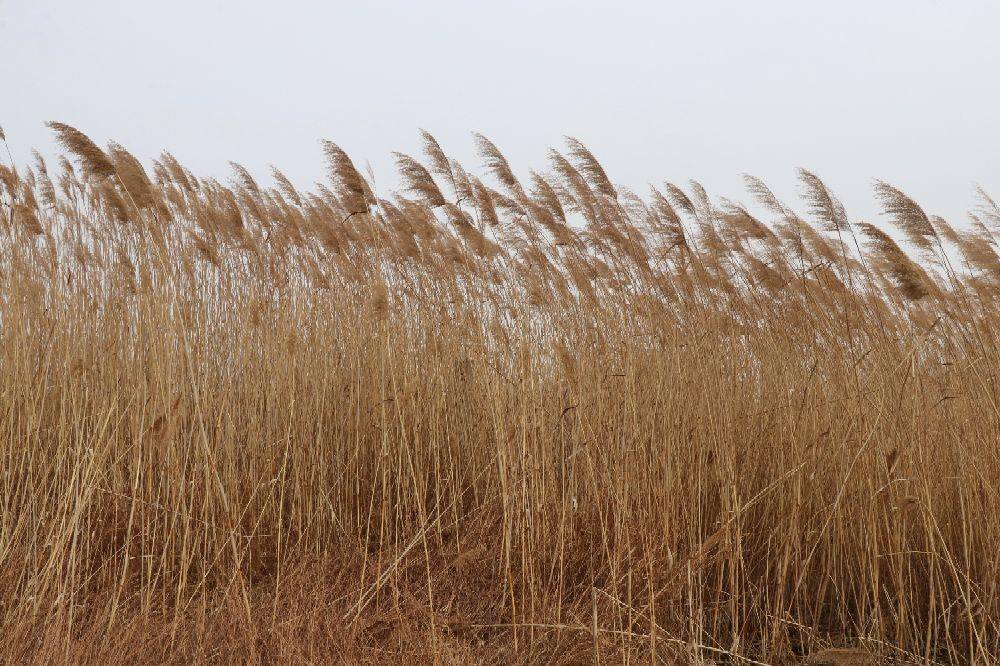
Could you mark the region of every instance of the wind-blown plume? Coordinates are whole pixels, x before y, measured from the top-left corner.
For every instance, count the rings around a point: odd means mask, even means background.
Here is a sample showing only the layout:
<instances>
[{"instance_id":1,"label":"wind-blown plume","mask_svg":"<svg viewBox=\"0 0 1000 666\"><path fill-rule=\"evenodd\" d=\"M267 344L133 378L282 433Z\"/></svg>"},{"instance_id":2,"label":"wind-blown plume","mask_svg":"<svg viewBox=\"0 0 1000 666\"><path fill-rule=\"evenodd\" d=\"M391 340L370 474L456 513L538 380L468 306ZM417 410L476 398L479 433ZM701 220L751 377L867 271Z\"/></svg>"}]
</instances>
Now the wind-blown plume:
<instances>
[{"instance_id":1,"label":"wind-blown plume","mask_svg":"<svg viewBox=\"0 0 1000 666\"><path fill-rule=\"evenodd\" d=\"M566 214L562 204L557 194L551 185L542 176L535 172L531 172L532 186L532 195L537 201L541 205L561 224L566 224Z\"/></svg>"},{"instance_id":2,"label":"wind-blown plume","mask_svg":"<svg viewBox=\"0 0 1000 666\"><path fill-rule=\"evenodd\" d=\"M668 250L678 246L687 248L686 234L681 219L674 208L665 196L654 187L651 187L652 206L651 210L657 223L655 229L659 233L665 235L668 245Z\"/></svg>"},{"instance_id":3,"label":"wind-blown plume","mask_svg":"<svg viewBox=\"0 0 1000 666\"><path fill-rule=\"evenodd\" d=\"M469 175L461 165L456 160L451 160L450 165L452 180L452 185L457 199L455 203L460 203L464 201L471 201L473 197L473 190Z\"/></svg>"},{"instance_id":4,"label":"wind-blown plume","mask_svg":"<svg viewBox=\"0 0 1000 666\"><path fill-rule=\"evenodd\" d=\"M617 198L618 194L615 188L611 183L603 167L593 154L588 150L584 144L574 137L566 137L566 142L569 147L569 154L579 162L579 168L593 188L602 194L613 199Z\"/></svg>"},{"instance_id":5,"label":"wind-blown plume","mask_svg":"<svg viewBox=\"0 0 1000 666\"><path fill-rule=\"evenodd\" d=\"M980 204L978 208L983 217L985 217L995 229L1000 228L1000 205L980 186L976 186L976 193L980 200Z\"/></svg>"},{"instance_id":6,"label":"wind-blown plume","mask_svg":"<svg viewBox=\"0 0 1000 666\"><path fill-rule=\"evenodd\" d=\"M817 217L826 230L836 232L845 232L849 230L850 224L843 205L829 190L819 177L805 169L799 169L799 177L804 187L803 197L808 204L810 212Z\"/></svg>"},{"instance_id":7,"label":"wind-blown plume","mask_svg":"<svg viewBox=\"0 0 1000 666\"><path fill-rule=\"evenodd\" d=\"M46 125L55 132L58 143L66 150L76 156L85 175L97 178L106 178L113 177L116 173L114 164L104 152L88 137L78 130L68 125L50 120Z\"/></svg>"},{"instance_id":8,"label":"wind-blown plume","mask_svg":"<svg viewBox=\"0 0 1000 666\"><path fill-rule=\"evenodd\" d=\"M562 180L570 195L571 208L582 215L588 225L597 227L600 223L600 218L597 212L598 208L595 195L583 175L558 151L550 150L548 155L556 173Z\"/></svg>"},{"instance_id":9,"label":"wind-blown plume","mask_svg":"<svg viewBox=\"0 0 1000 666\"><path fill-rule=\"evenodd\" d=\"M423 151L430 161L430 172L448 179L453 185L455 177L452 171L452 166L451 162L444 152L437 140L426 130L421 129L420 133L423 140Z\"/></svg>"},{"instance_id":10,"label":"wind-blown plume","mask_svg":"<svg viewBox=\"0 0 1000 666\"><path fill-rule=\"evenodd\" d=\"M859 227L864 235L869 239L877 254L881 267L892 279L903 295L910 300L918 300L928 295L932 284L926 272L910 259L894 240L887 234L870 223L859 223Z\"/></svg>"},{"instance_id":11,"label":"wind-blown plume","mask_svg":"<svg viewBox=\"0 0 1000 666\"><path fill-rule=\"evenodd\" d=\"M0 165L0 184L8 191L10 198L16 198L19 188L20 179L16 171L1 164Z\"/></svg>"},{"instance_id":12,"label":"wind-blown plume","mask_svg":"<svg viewBox=\"0 0 1000 666\"><path fill-rule=\"evenodd\" d=\"M694 204L682 189L672 183L668 182L664 185L665 192L674 206L681 209L688 215L695 216L696 212Z\"/></svg>"},{"instance_id":13,"label":"wind-blown plume","mask_svg":"<svg viewBox=\"0 0 1000 666\"><path fill-rule=\"evenodd\" d=\"M923 251L932 251L936 242L938 242L937 234L929 218L919 205L898 189L882 181L876 181L875 186L876 195L882 203L885 212L906 236L907 240Z\"/></svg>"},{"instance_id":14,"label":"wind-blown plume","mask_svg":"<svg viewBox=\"0 0 1000 666\"><path fill-rule=\"evenodd\" d=\"M340 191L341 199L350 214L368 213L368 202L374 200L370 188L347 154L339 146L325 139L322 144L328 163L330 178Z\"/></svg>"},{"instance_id":15,"label":"wind-blown plume","mask_svg":"<svg viewBox=\"0 0 1000 666\"><path fill-rule=\"evenodd\" d=\"M523 199L525 196L523 188L513 172L507 160L496 146L491 141L481 134L475 133L473 135L480 153L486 166L502 185L517 199Z\"/></svg>"},{"instance_id":16,"label":"wind-blown plume","mask_svg":"<svg viewBox=\"0 0 1000 666\"><path fill-rule=\"evenodd\" d=\"M277 167L272 166L271 171L272 177L277 184L279 189L284 196L297 206L302 206L302 200L301 195L284 173L280 171Z\"/></svg>"},{"instance_id":17,"label":"wind-blown plume","mask_svg":"<svg viewBox=\"0 0 1000 666\"><path fill-rule=\"evenodd\" d=\"M425 167L410 156L396 152L394 156L398 168L408 189L419 195L428 205L435 207L445 205L446 199L430 173Z\"/></svg>"},{"instance_id":18,"label":"wind-blown plume","mask_svg":"<svg viewBox=\"0 0 1000 666\"><path fill-rule=\"evenodd\" d=\"M724 222L741 237L772 241L776 235L748 211L743 205L724 200L725 213L721 216Z\"/></svg>"},{"instance_id":19,"label":"wind-blown plume","mask_svg":"<svg viewBox=\"0 0 1000 666\"><path fill-rule=\"evenodd\" d=\"M164 151L159 158L161 162L174 182L187 192L191 193L195 191L196 187L196 181L189 175L187 171L171 153Z\"/></svg>"},{"instance_id":20,"label":"wind-blown plume","mask_svg":"<svg viewBox=\"0 0 1000 666\"><path fill-rule=\"evenodd\" d=\"M1000 285L1000 255L998 255L996 244L988 230L979 219L973 216L973 232L958 233L957 244L965 261L971 268L987 275L996 284Z\"/></svg>"},{"instance_id":21,"label":"wind-blown plume","mask_svg":"<svg viewBox=\"0 0 1000 666\"><path fill-rule=\"evenodd\" d=\"M39 174L39 193L44 204L51 209L56 207L57 203L57 198L54 186L49 175L46 163L42 156L37 150L33 150L32 153L35 160L37 170Z\"/></svg>"},{"instance_id":22,"label":"wind-blown plume","mask_svg":"<svg viewBox=\"0 0 1000 666\"><path fill-rule=\"evenodd\" d=\"M499 225L499 218L490 189L477 178L471 175L470 179L473 191L476 207L479 213L481 223L487 226L492 227Z\"/></svg>"},{"instance_id":23,"label":"wind-blown plume","mask_svg":"<svg viewBox=\"0 0 1000 666\"><path fill-rule=\"evenodd\" d=\"M748 190L760 204L775 214L785 215L788 209L774 194L763 181L756 177L749 174L744 174L743 179Z\"/></svg>"},{"instance_id":24,"label":"wind-blown plume","mask_svg":"<svg viewBox=\"0 0 1000 666\"><path fill-rule=\"evenodd\" d=\"M156 208L158 200L149 177L139 161L121 145L111 141L108 151L109 157L113 162L115 170L124 188L131 199L140 209L147 208Z\"/></svg>"},{"instance_id":25,"label":"wind-blown plume","mask_svg":"<svg viewBox=\"0 0 1000 666\"><path fill-rule=\"evenodd\" d=\"M238 185L250 192L253 196L258 197L262 194L259 186L247 169L238 163L231 161L229 163L236 175Z\"/></svg>"}]
</instances>

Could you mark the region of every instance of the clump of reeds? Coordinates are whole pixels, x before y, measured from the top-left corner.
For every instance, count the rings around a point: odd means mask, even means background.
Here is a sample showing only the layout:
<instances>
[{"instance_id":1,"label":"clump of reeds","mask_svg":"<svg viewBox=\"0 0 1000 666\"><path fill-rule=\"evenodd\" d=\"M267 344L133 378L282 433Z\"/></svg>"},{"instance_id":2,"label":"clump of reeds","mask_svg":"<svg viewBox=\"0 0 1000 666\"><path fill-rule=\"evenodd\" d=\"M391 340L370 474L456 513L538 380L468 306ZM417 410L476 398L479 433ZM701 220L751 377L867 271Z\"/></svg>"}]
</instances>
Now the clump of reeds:
<instances>
[{"instance_id":1,"label":"clump of reeds","mask_svg":"<svg viewBox=\"0 0 1000 666\"><path fill-rule=\"evenodd\" d=\"M713 199L699 184L658 186L646 199L613 182L591 151L575 138L523 184L496 144L477 134L483 167L463 167L424 131L425 162L399 153L402 192L379 192L339 146L323 142L330 178L310 191L299 190L276 168L271 186L236 164L230 183L196 176L165 152L147 168L116 142L103 149L72 126L50 123L67 155L52 165L0 166L0 336L0 629L7 661L601 661L776 663L860 654L883 663L990 663L1000 658L1000 462L996 441L1000 208L983 192L970 227L954 228L884 182L874 190L900 235L854 219L818 176L802 170L805 213L748 176L753 204Z\"/></svg>"}]
</instances>

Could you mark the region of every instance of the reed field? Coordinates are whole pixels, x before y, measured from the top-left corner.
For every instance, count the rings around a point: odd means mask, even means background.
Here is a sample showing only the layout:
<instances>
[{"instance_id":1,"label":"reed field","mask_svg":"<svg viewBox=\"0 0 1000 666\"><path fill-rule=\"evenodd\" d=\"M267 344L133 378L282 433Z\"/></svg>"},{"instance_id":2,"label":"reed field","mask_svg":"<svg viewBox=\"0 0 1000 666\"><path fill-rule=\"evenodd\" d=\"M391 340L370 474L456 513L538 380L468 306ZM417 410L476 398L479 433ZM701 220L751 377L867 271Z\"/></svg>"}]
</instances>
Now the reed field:
<instances>
[{"instance_id":1,"label":"reed field","mask_svg":"<svg viewBox=\"0 0 1000 666\"><path fill-rule=\"evenodd\" d=\"M540 170L520 179L493 142L475 135L482 162L462 167L426 132L422 156L395 155L401 188L382 191L337 144L321 142L328 177L306 193L279 172L252 174L236 163L226 182L194 175L167 152L144 164L117 143L102 147L71 126L49 123L64 152L58 159L4 160L0 180L0 655L8 663L985 664L1000 661L1000 245L1000 206L980 190L967 220L941 220L889 183L874 182L883 217L856 221L817 175L801 170L801 199L780 202L762 181L747 176L743 203L711 196L697 183L664 184L638 194L618 186L585 146L572 138Z\"/></svg>"}]
</instances>

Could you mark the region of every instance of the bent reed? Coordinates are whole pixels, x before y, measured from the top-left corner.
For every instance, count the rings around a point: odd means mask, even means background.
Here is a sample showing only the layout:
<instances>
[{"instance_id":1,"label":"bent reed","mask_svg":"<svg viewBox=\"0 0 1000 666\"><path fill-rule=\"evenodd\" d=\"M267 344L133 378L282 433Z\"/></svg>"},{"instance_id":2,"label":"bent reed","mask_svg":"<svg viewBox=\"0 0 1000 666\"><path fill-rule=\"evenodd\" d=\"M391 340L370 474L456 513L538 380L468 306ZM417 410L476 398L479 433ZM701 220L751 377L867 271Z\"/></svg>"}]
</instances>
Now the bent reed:
<instances>
[{"instance_id":1,"label":"bent reed","mask_svg":"<svg viewBox=\"0 0 1000 666\"><path fill-rule=\"evenodd\" d=\"M892 228L853 220L818 176L802 170L802 210L781 201L758 179L746 177L754 206L711 198L699 184L658 186L643 197L616 185L582 142L551 153L551 169L521 181L496 145L477 134L483 178L453 160L427 132L423 158L396 154L404 190L381 194L339 146L323 142L330 178L305 193L275 169L268 186L235 163L231 183L196 176L165 152L149 172L121 145L100 146L71 126L50 122L66 156L0 167L0 457L0 653L8 662L293 662L793 663L811 653L863 650L883 663L985 663L1000 660L1000 482L997 333L1000 329L1000 207L982 191L969 225L952 226L885 182L874 188Z\"/></svg>"}]
</instances>

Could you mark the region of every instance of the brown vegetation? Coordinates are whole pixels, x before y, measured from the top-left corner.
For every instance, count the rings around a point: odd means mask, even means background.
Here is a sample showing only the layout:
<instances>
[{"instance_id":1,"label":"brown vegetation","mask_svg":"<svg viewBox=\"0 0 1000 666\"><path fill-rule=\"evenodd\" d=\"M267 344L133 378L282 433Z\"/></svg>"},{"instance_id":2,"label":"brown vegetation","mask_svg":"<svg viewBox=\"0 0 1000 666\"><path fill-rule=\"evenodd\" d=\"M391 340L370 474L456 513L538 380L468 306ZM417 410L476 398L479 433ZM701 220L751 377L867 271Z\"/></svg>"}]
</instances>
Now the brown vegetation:
<instances>
[{"instance_id":1,"label":"brown vegetation","mask_svg":"<svg viewBox=\"0 0 1000 666\"><path fill-rule=\"evenodd\" d=\"M231 184L195 176L165 153L149 172L120 144L104 149L70 126L51 123L69 159L0 168L0 415L0 631L9 661L178 662L522 662L793 663L805 657L984 663L1000 659L1000 482L997 332L1000 328L1000 209L983 193L971 226L953 228L886 183L875 188L901 239L874 225L854 222L817 175L802 171L803 215L748 177L755 206L713 201L697 183L653 189L644 199L614 184L583 143L552 154L552 170L522 184L496 145L477 135L488 173L479 178L455 161L425 132L426 163L399 153L403 193L380 194L338 146L324 142L330 181L304 193L276 170L269 188L237 164Z\"/></svg>"}]
</instances>

